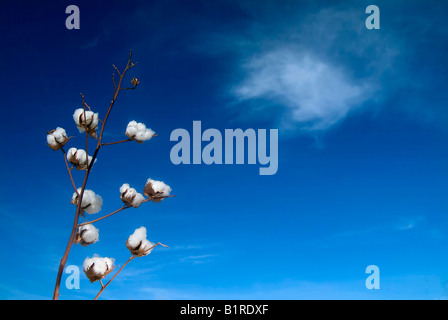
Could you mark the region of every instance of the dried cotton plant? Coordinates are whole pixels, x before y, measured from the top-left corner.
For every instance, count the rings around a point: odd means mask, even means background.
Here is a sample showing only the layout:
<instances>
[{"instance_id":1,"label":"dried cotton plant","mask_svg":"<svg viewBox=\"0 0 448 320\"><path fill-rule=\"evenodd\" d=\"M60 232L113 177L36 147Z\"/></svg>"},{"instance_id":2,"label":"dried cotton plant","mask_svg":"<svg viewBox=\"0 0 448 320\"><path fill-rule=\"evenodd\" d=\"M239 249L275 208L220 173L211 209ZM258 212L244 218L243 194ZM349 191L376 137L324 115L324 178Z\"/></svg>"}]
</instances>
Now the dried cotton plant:
<instances>
[{"instance_id":1,"label":"dried cotton plant","mask_svg":"<svg viewBox=\"0 0 448 320\"><path fill-rule=\"evenodd\" d=\"M147 202L159 202L166 198L173 197L170 193L172 189L163 182L148 178L142 190L142 194L125 182L121 187L117 188L123 205L118 209L97 219L79 223L80 217L85 217L85 213L92 215L100 212L103 204L103 198L92 190L86 188L88 179L95 164L100 149L104 146L133 141L141 144L156 136L155 132L144 124L136 121L131 121L124 132L126 139L120 141L104 143L103 138L104 129L119 94L123 90L134 90L140 82L135 76L130 81L132 87L124 87L123 82L125 75L135 64L132 60L132 50L125 68L121 73L115 65L113 66L119 77L116 81L114 73L112 79L114 86L113 96L104 118L100 118L98 112L93 112L81 93L82 108L75 109L73 116L74 121L79 133L85 134L85 142L82 147L86 149L72 147L66 152L64 148L71 138L67 134L65 129L59 127L47 133L47 145L53 150L62 152L71 183L74 190L71 202L76 208L73 225L67 246L59 266L53 297L54 301L59 298L59 290L63 271L73 244L84 246L94 245L99 239L99 231L93 224L128 208L136 208ZM148 255L157 245L167 246L159 242L154 244L147 239L146 227L140 227L124 242L132 255L111 278L107 283L103 285L103 279L116 269L115 259L96 255L90 258L86 258L83 263L83 270L90 282L99 282L102 286L94 299L96 300L112 281L132 259ZM78 171L84 171L84 176L81 188L77 187L72 172L74 168ZM92 156L88 154L93 151Z\"/></svg>"}]
</instances>

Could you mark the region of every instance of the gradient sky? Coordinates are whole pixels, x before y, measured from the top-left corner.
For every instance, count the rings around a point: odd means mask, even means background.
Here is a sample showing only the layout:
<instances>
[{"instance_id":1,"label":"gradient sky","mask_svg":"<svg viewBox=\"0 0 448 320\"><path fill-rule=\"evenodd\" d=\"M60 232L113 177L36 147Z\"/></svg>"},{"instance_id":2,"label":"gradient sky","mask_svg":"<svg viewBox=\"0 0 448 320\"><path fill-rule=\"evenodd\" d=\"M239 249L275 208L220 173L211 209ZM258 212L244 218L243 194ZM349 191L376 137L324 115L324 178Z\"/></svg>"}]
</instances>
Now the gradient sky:
<instances>
[{"instance_id":1,"label":"gradient sky","mask_svg":"<svg viewBox=\"0 0 448 320\"><path fill-rule=\"evenodd\" d=\"M447 215L448 141L448 61L446 57L448 46L447 4L440 1L160 1L15 1L2 4L0 24L0 90L2 113L0 208L0 299L51 299L58 268L72 225L76 208L69 203L73 192L61 153L52 151L46 144L46 132L59 126L75 137L67 145L83 148L84 140L71 118L75 109L81 107L80 91L90 106L103 118L112 94L112 63L122 69L132 48L137 66L129 73L142 81L135 91L122 91L105 129L104 142L121 140L128 121L144 122L159 135L143 144L129 143L101 148L88 185L105 200L101 211L93 219L120 208L119 187L125 182L140 190L149 177L169 183L176 198L124 211L94 225L100 230L100 241L88 247L73 246L67 265L81 266L85 258L96 254L114 258L119 266L130 256L124 242L137 227L146 226L149 241L166 243L170 248L156 248L149 256L133 260L103 293L102 299L443 299L448 297ZM172 165L170 133L180 127L191 132L194 120L202 121L202 129L279 129L279 167L275 176L259 176L258 165ZM92 299L101 287L81 274L80 290L67 290L64 285L67 275L63 274L61 299ZM381 9L381 30L367 30L365 8L374 3ZM65 8L71 4L80 6L80 30L65 29ZM380 268L380 290L365 289L366 267L373 264ZM76 183L80 186L84 173L74 171Z\"/></svg>"}]
</instances>

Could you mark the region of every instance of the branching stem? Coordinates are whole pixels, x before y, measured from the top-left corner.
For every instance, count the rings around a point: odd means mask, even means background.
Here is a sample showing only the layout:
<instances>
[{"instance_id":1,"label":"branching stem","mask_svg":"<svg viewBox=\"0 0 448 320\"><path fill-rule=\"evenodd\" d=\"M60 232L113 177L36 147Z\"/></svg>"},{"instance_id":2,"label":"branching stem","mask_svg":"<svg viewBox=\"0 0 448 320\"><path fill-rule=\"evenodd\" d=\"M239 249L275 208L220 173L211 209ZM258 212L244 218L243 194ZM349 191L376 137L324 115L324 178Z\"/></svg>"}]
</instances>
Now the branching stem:
<instances>
[{"instance_id":1,"label":"branching stem","mask_svg":"<svg viewBox=\"0 0 448 320\"><path fill-rule=\"evenodd\" d=\"M82 227L81 226L94 223L109 217L119 212L129 208L132 208L132 206L125 205L119 209L118 209L115 211L97 219L90 221L85 222L78 225L78 227ZM168 196L159 197L156 199L163 199L168 198L175 197L175 195L172 195ZM155 198L148 198L144 200L143 199L142 203L148 202L153 200Z\"/></svg>"},{"instance_id":2,"label":"branching stem","mask_svg":"<svg viewBox=\"0 0 448 320\"><path fill-rule=\"evenodd\" d=\"M107 143L102 143L101 146L112 145L126 142L133 141L133 140L129 138L130 139L127 139L119 141Z\"/></svg>"},{"instance_id":3,"label":"branching stem","mask_svg":"<svg viewBox=\"0 0 448 320\"><path fill-rule=\"evenodd\" d=\"M130 261L138 257L139 256L133 255L123 264L123 265L114 275L104 286L100 279L100 282L102 287L101 288L97 295L95 296L94 300L97 300L98 298L101 294L113 280L124 268ZM161 245L165 247L169 247L159 242L146 250L149 251L156 247L156 246Z\"/></svg>"},{"instance_id":4,"label":"branching stem","mask_svg":"<svg viewBox=\"0 0 448 320\"><path fill-rule=\"evenodd\" d=\"M82 203L84 192L91 169L94 163L100 148L104 130L106 123L111 111L120 91L121 86L124 76L129 69L135 65L135 64L131 62L132 54L132 50L131 50L129 58L125 68L123 72L119 74L120 78L116 87L114 90L113 97L111 101L102 125L96 148L91 160L90 164L88 163L83 182L81 189L79 193L77 207L72 229L70 237L65 251L60 263L54 291L53 294L53 300L58 300L59 296L59 291L62 274L64 270L72 244L73 244L77 229L78 225L79 216L81 215L81 208L80 204ZM83 102L84 109L85 111L85 105ZM113 67L119 72L115 66Z\"/></svg>"},{"instance_id":5,"label":"branching stem","mask_svg":"<svg viewBox=\"0 0 448 320\"><path fill-rule=\"evenodd\" d=\"M74 181L72 174L72 168L69 167L68 162L66 155L66 154L65 150L61 147L61 151L62 151L66 166L67 170L69 174L70 180L75 192L76 192L79 197L79 194L75 184Z\"/></svg>"}]
</instances>

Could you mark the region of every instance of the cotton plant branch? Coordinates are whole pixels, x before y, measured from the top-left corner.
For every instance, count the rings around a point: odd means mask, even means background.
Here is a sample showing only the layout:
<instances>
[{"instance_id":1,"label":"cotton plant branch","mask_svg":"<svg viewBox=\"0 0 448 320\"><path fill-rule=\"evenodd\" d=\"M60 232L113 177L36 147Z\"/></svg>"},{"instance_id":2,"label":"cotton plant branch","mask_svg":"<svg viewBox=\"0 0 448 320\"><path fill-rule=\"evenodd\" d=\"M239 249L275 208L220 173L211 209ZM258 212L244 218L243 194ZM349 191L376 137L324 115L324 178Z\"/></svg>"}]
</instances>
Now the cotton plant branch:
<instances>
[{"instance_id":1,"label":"cotton plant branch","mask_svg":"<svg viewBox=\"0 0 448 320\"><path fill-rule=\"evenodd\" d=\"M64 149L61 146L60 150L61 149L65 162L67 170L68 171L71 183L76 193L79 195L79 194L76 187L73 177L72 172L72 168L69 167L68 162L66 157L66 153Z\"/></svg>"},{"instance_id":2,"label":"cotton plant branch","mask_svg":"<svg viewBox=\"0 0 448 320\"><path fill-rule=\"evenodd\" d=\"M121 143L133 141L133 140L129 138L124 140L119 141L106 143L102 143L102 145L100 146L112 145Z\"/></svg>"},{"instance_id":3,"label":"cotton plant branch","mask_svg":"<svg viewBox=\"0 0 448 320\"><path fill-rule=\"evenodd\" d=\"M130 205L124 205L124 206L114 211L113 212L96 219L91 221L87 221L80 224L77 226L79 227L97 222L109 217L117 213L127 209L132 208L132 206ZM175 195L169 195L171 196L167 196L150 198L147 199L142 201L142 203L157 200L155 201L167 198L175 197Z\"/></svg>"},{"instance_id":4,"label":"cotton plant branch","mask_svg":"<svg viewBox=\"0 0 448 320\"><path fill-rule=\"evenodd\" d=\"M106 285L103 284L101 280L99 280L101 285L101 288L97 295L95 296L94 300L97 300L98 298L101 294L107 287L112 281L123 269L129 262L135 258L137 257L133 255L123 264L123 265L115 274L106 284Z\"/></svg>"},{"instance_id":5,"label":"cotton plant branch","mask_svg":"<svg viewBox=\"0 0 448 320\"><path fill-rule=\"evenodd\" d=\"M85 133L86 139L85 146L86 144L85 151L88 156L88 139L89 137L87 125L87 120L86 107L88 107L89 111L92 112L90 107L86 104L84 97L85 96L81 93L80 93L82 101L83 109L83 113L82 115L84 119L85 127Z\"/></svg>"},{"instance_id":6,"label":"cotton plant branch","mask_svg":"<svg viewBox=\"0 0 448 320\"><path fill-rule=\"evenodd\" d=\"M124 206L119 209L115 211L97 219L90 221L79 224L78 227L84 226L85 225L94 223L104 219L113 215L117 213L126 209L131 208L131 206Z\"/></svg>"},{"instance_id":7,"label":"cotton plant branch","mask_svg":"<svg viewBox=\"0 0 448 320\"><path fill-rule=\"evenodd\" d=\"M129 262L136 258L140 256L146 255L150 253L152 249L159 245L166 247L169 247L159 242L149 247L151 248L144 249L143 255L133 254L131 256L123 265L114 275L108 282L104 285L100 279L101 288L97 295L95 296L94 300L97 300L102 293L107 287L114 279L124 268Z\"/></svg>"},{"instance_id":8,"label":"cotton plant branch","mask_svg":"<svg viewBox=\"0 0 448 320\"><path fill-rule=\"evenodd\" d=\"M135 65L132 61L132 52L131 50L126 66L122 72L119 71L117 67L113 66L119 74L119 79L117 84L113 78L114 86L114 92L105 117L103 121L101 121L102 124L96 147L91 160L86 152L86 162L87 164L82 185L79 191L75 186L71 172L67 162L66 163L68 172L69 172L71 181L77 195L77 200L76 211L72 229L67 245L59 266L55 287L53 294L53 299L56 300L59 298L59 291L62 274L66 264L70 250L73 244L78 227L78 221L80 216L83 212L82 204L85 190L90 173L99 151L102 145L102 140L105 126L120 91L121 91L123 79L127 71ZM57 131L61 128L57 128L53 133L47 135L47 144L54 150L56 150L63 147L68 140L64 129L63 134ZM84 124L87 124L86 107L91 111L90 107L85 103L83 94L81 94L83 105ZM88 141L89 135L86 127L86 151L88 148ZM66 158L66 154L63 149L64 158ZM133 83L135 89L137 84Z\"/></svg>"},{"instance_id":9,"label":"cotton plant branch","mask_svg":"<svg viewBox=\"0 0 448 320\"><path fill-rule=\"evenodd\" d=\"M133 139L129 138L128 139L117 141L116 142L102 143L102 146L111 145L123 143L127 142L134 141ZM154 134L153 137L159 136L158 135L158 134Z\"/></svg>"},{"instance_id":10,"label":"cotton plant branch","mask_svg":"<svg viewBox=\"0 0 448 320\"><path fill-rule=\"evenodd\" d=\"M174 196L170 194L171 188L163 182L149 178L144 186L143 193L147 198L126 183L120 187L120 197L124 205L117 210L97 219L79 224L80 216L84 217L84 213L95 214L100 211L103 202L102 198L93 191L86 189L88 179L101 147L107 145L111 145L133 141L141 143L157 136L153 130L147 128L145 124L134 121L129 122L125 132L128 139L107 143L102 143L104 129L112 109L120 91L125 90L135 89L139 83L138 78L132 78L131 83L133 87L127 88L122 86L123 79L127 71L136 64L132 61L132 52L131 50L126 66L122 72L114 65L113 66L119 76L118 84L113 73L112 79L114 86L113 96L104 120L99 119L98 113L94 113L86 102L83 94L81 92L82 108L75 110L73 117L80 132L84 132L86 137L86 150L71 148L66 153L63 147L70 139L63 128L57 128L47 133L47 144L52 149L62 151L71 182L75 192L72 197L71 203L76 205L76 212L69 240L59 266L53 297L54 301L59 298L59 291L62 274L70 251L73 244L90 245L97 242L99 234L93 223L104 219L131 207L137 208L143 203L151 201L155 203ZM83 265L85 274L91 282L100 281L101 289L95 299L96 300L112 281L130 261L137 257L147 256L157 245L168 247L160 242L153 244L146 239L146 227L140 227L130 236L126 244L131 253L131 257L104 286L102 279L115 269L113 258L102 258L97 255L84 261ZM85 170L84 177L81 188L77 188L74 182L72 171L74 167L78 170ZM90 137L98 141L92 157L88 155ZM99 135L97 133L98 123L102 123ZM69 167L70 162L73 166Z\"/></svg>"}]
</instances>

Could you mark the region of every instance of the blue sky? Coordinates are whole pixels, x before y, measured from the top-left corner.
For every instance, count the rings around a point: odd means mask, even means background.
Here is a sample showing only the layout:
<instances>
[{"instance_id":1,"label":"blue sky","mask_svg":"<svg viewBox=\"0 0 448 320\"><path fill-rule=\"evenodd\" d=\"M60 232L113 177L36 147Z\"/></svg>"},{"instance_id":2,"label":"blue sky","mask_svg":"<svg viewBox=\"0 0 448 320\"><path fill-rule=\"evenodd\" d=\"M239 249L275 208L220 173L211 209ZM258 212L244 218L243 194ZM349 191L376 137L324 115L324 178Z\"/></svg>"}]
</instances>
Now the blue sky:
<instances>
[{"instance_id":1,"label":"blue sky","mask_svg":"<svg viewBox=\"0 0 448 320\"><path fill-rule=\"evenodd\" d=\"M51 299L59 262L64 251L74 217L74 206L69 203L73 192L61 154L46 147L46 132L60 125L75 137L67 145L81 147L84 142L71 117L75 109L81 107L80 92L84 93L87 103L103 118L112 94L112 64L123 67L132 48L137 65L129 74L142 80L136 91L122 91L105 130L104 142L121 140L128 121L144 122L159 134L145 144L129 143L102 148L87 186L105 199L102 209L95 217L114 211L121 206L118 189L124 182L141 189L148 177L169 183L176 198L127 210L95 224L100 231L100 241L88 247L73 246L67 265L81 266L84 259L95 254L114 258L119 266L130 256L124 242L137 227L147 226L149 241L166 243L170 248L157 248L149 256L133 260L103 293L102 299L445 299L448 294L447 247L448 109L448 63L446 59L448 30L445 20L446 4L433 1L170 1L142 2L37 2L25 1L3 4L0 22L0 53L2 117L0 206L1 228L0 299ZM257 165L172 165L170 133L180 127L191 132L194 120L202 121L202 129L279 129L279 163L276 175L260 177ZM92 299L100 288L81 274L80 290L67 290L62 279L61 299ZM381 10L381 30L365 29L365 7L375 3ZM65 8L71 4L80 6L80 30L65 29ZM367 265L380 267L380 290L365 289ZM83 174L75 171L75 180L80 186Z\"/></svg>"}]
</instances>

